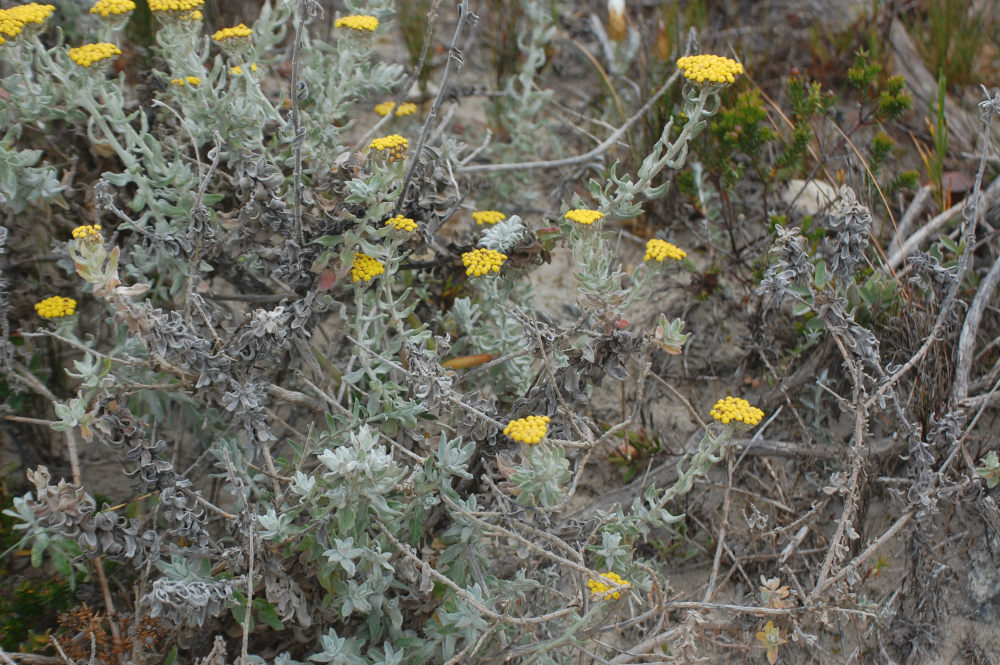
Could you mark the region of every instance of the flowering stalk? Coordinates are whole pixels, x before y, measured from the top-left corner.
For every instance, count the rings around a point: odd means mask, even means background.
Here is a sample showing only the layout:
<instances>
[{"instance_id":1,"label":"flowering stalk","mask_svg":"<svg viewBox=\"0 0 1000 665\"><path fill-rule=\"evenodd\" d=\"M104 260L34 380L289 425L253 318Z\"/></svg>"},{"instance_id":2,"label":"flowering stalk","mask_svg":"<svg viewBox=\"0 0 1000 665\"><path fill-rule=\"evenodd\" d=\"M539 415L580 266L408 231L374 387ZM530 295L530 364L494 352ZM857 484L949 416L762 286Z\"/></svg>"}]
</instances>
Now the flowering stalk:
<instances>
[{"instance_id":1,"label":"flowering stalk","mask_svg":"<svg viewBox=\"0 0 1000 665\"><path fill-rule=\"evenodd\" d=\"M720 104L719 93L742 71L742 67L734 61L727 59L724 66L712 61L713 65L703 64L709 61L696 60L689 67L686 58L682 58L677 62L686 80L682 93L684 100L683 111L686 121L678 137L671 142L670 137L674 123L673 117L667 122L659 138L637 172L637 181L633 183L627 173L620 178L616 174L616 164L611 167L608 181L602 190L597 181L591 180L590 187L591 194L599 201L599 208L610 216L626 219L634 217L642 212L642 206L634 200L638 195L650 200L662 196L670 185L670 178L653 188L652 181L666 168L677 170L685 163L689 142L698 136L707 126L707 119L717 112ZM693 56L693 58L714 58L718 56ZM706 66L709 78L705 78Z\"/></svg>"},{"instance_id":2,"label":"flowering stalk","mask_svg":"<svg viewBox=\"0 0 1000 665\"><path fill-rule=\"evenodd\" d=\"M666 506L689 492L697 478L706 474L712 466L723 458L719 453L723 444L734 434L739 426L753 426L759 423L764 414L761 410L751 406L746 400L730 397L717 402L709 414L722 423L722 428L709 426L700 440L696 451L688 457L683 458L677 463L678 477L672 486L661 493L657 493L652 487L644 494L645 506L640 506L638 498L633 504L633 510L642 521L654 526L661 526L678 522L684 518L684 513L675 515L666 510ZM680 469L686 458L688 463L687 469Z\"/></svg>"}]
</instances>

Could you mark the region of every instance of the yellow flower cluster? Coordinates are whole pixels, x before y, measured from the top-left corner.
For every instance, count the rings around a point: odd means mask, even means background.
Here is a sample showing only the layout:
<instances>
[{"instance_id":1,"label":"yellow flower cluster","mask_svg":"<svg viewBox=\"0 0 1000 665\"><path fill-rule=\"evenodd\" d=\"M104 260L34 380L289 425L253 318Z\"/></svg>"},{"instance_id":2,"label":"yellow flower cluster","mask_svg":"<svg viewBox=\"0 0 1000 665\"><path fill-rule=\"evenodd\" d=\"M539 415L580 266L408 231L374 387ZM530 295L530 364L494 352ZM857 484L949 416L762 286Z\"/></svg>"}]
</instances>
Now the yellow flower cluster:
<instances>
[{"instance_id":1,"label":"yellow flower cluster","mask_svg":"<svg viewBox=\"0 0 1000 665\"><path fill-rule=\"evenodd\" d=\"M491 225L495 224L506 219L506 215L500 211L490 210L485 210L481 211L476 211L472 213L472 217L478 225L486 224Z\"/></svg>"},{"instance_id":2,"label":"yellow flower cluster","mask_svg":"<svg viewBox=\"0 0 1000 665\"><path fill-rule=\"evenodd\" d=\"M149 7L152 12L189 12L198 8L204 5L204 0L148 0Z\"/></svg>"},{"instance_id":3,"label":"yellow flower cluster","mask_svg":"<svg viewBox=\"0 0 1000 665\"><path fill-rule=\"evenodd\" d=\"M547 416L541 416L531 415L524 418L513 420L506 426L503 433L512 439L521 443L528 444L537 444L547 435L547 424L551 419Z\"/></svg>"},{"instance_id":4,"label":"yellow flower cluster","mask_svg":"<svg viewBox=\"0 0 1000 665\"><path fill-rule=\"evenodd\" d=\"M36 312L43 318L50 319L72 315L75 311L77 303L74 299L60 296L52 296L39 302L34 305Z\"/></svg>"},{"instance_id":5,"label":"yellow flower cluster","mask_svg":"<svg viewBox=\"0 0 1000 665\"><path fill-rule=\"evenodd\" d=\"M229 74L233 76L238 76L243 74L243 70L241 66L237 65L229 69ZM251 71L256 72L258 68L257 67L256 63L251 63L250 67Z\"/></svg>"},{"instance_id":6,"label":"yellow flower cluster","mask_svg":"<svg viewBox=\"0 0 1000 665\"><path fill-rule=\"evenodd\" d=\"M417 224L413 219L405 217L402 215L398 215L389 219L385 223L386 226L392 226L396 231L412 232L416 230Z\"/></svg>"},{"instance_id":7,"label":"yellow flower cluster","mask_svg":"<svg viewBox=\"0 0 1000 665\"><path fill-rule=\"evenodd\" d=\"M481 276L486 275L490 272L498 272L504 260L509 257L495 250L481 248L472 251L463 253L462 258L463 263L466 267L466 274L470 276Z\"/></svg>"},{"instance_id":8,"label":"yellow flower cluster","mask_svg":"<svg viewBox=\"0 0 1000 665\"><path fill-rule=\"evenodd\" d=\"M678 58L677 65L686 79L699 84L726 84L734 82L736 76L743 73L743 66L734 60L721 56L705 54Z\"/></svg>"},{"instance_id":9,"label":"yellow flower cluster","mask_svg":"<svg viewBox=\"0 0 1000 665\"><path fill-rule=\"evenodd\" d=\"M604 217L604 214L600 212L586 209L574 209L569 211L565 214L565 218L583 225L590 225Z\"/></svg>"},{"instance_id":10,"label":"yellow flower cluster","mask_svg":"<svg viewBox=\"0 0 1000 665\"><path fill-rule=\"evenodd\" d=\"M9 9L0 9L0 44L5 43L7 39L12 39L18 36L27 24L41 25L55 10L55 6L50 4L41 4L32 2L21 5L17 5Z\"/></svg>"},{"instance_id":11,"label":"yellow flower cluster","mask_svg":"<svg viewBox=\"0 0 1000 665\"><path fill-rule=\"evenodd\" d=\"M96 63L116 55L120 55L122 52L116 45L106 42L99 43L87 44L82 46L70 49L68 53L69 57L78 65L84 67L89 67Z\"/></svg>"},{"instance_id":12,"label":"yellow flower cluster","mask_svg":"<svg viewBox=\"0 0 1000 665\"><path fill-rule=\"evenodd\" d=\"M384 265L376 259L360 253L354 253L354 262L350 272L352 277L353 282L369 281L384 273Z\"/></svg>"},{"instance_id":13,"label":"yellow flower cluster","mask_svg":"<svg viewBox=\"0 0 1000 665\"><path fill-rule=\"evenodd\" d=\"M346 28L362 32L367 31L374 32L379 25L379 21L375 16L365 15L351 15L336 19L334 28Z\"/></svg>"},{"instance_id":14,"label":"yellow flower cluster","mask_svg":"<svg viewBox=\"0 0 1000 665\"><path fill-rule=\"evenodd\" d=\"M611 598L616 599L620 599L620 592L613 586L605 582L591 579L593 580L588 580L587 585L592 595L606 599ZM621 586L630 586L630 582L622 578L614 572L602 573L601 578L612 581L614 583Z\"/></svg>"},{"instance_id":15,"label":"yellow flower cluster","mask_svg":"<svg viewBox=\"0 0 1000 665\"><path fill-rule=\"evenodd\" d=\"M99 15L106 18L110 16L118 16L135 10L136 6L133 0L99 0L90 8L90 13Z\"/></svg>"},{"instance_id":16,"label":"yellow flower cluster","mask_svg":"<svg viewBox=\"0 0 1000 665\"><path fill-rule=\"evenodd\" d=\"M395 112L395 116L401 117L413 114L417 111L417 107L415 103L410 102L406 102L399 105ZM375 113L383 117L389 114L396 107L395 102L387 101L376 105L374 108Z\"/></svg>"},{"instance_id":17,"label":"yellow flower cluster","mask_svg":"<svg viewBox=\"0 0 1000 665\"><path fill-rule=\"evenodd\" d=\"M73 238L78 239L85 239L93 237L101 238L101 225L82 225L74 228L72 231Z\"/></svg>"},{"instance_id":18,"label":"yellow flower cluster","mask_svg":"<svg viewBox=\"0 0 1000 665\"><path fill-rule=\"evenodd\" d=\"M749 402L741 398L736 398L728 395L726 398L717 402L709 413L715 419L720 421L724 424L728 424L732 421L741 422L753 426L759 424L764 415L763 411L750 405Z\"/></svg>"},{"instance_id":19,"label":"yellow flower cluster","mask_svg":"<svg viewBox=\"0 0 1000 665\"><path fill-rule=\"evenodd\" d=\"M212 37L213 40L220 42L231 39L235 39L248 38L253 32L253 30L242 23L237 26L221 29L215 32Z\"/></svg>"},{"instance_id":20,"label":"yellow flower cluster","mask_svg":"<svg viewBox=\"0 0 1000 665\"><path fill-rule=\"evenodd\" d=\"M687 256L685 252L671 243L658 239L654 238L647 241L645 256L643 261L648 261L653 260L661 262L666 258L677 260L681 260Z\"/></svg>"},{"instance_id":21,"label":"yellow flower cluster","mask_svg":"<svg viewBox=\"0 0 1000 665\"><path fill-rule=\"evenodd\" d=\"M388 136L375 139L370 143L369 149L373 151L387 153L388 160L391 162L402 159L405 155L408 145L408 139L397 134L393 134Z\"/></svg>"},{"instance_id":22,"label":"yellow flower cluster","mask_svg":"<svg viewBox=\"0 0 1000 665\"><path fill-rule=\"evenodd\" d=\"M186 85L197 86L202 82L200 78L195 76L187 76L185 77L172 79L171 82L173 85L182 86Z\"/></svg>"}]
</instances>

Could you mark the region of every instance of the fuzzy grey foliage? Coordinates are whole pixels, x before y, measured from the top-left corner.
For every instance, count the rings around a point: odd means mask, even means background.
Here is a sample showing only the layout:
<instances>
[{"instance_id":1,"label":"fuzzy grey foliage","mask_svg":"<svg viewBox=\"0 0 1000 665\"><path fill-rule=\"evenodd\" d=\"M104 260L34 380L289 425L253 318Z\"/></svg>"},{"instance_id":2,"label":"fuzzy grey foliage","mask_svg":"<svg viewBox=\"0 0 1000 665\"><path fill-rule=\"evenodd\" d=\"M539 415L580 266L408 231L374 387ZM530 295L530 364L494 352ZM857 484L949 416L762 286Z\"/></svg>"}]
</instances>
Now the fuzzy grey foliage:
<instances>
[{"instance_id":1,"label":"fuzzy grey foliage","mask_svg":"<svg viewBox=\"0 0 1000 665\"><path fill-rule=\"evenodd\" d=\"M625 330L615 330L610 333L593 339L583 347L581 359L577 364L594 378L597 371L619 381L625 380L629 375L627 368L628 361L641 349L642 339L633 333ZM589 367L583 364L589 362Z\"/></svg>"},{"instance_id":2,"label":"fuzzy grey foliage","mask_svg":"<svg viewBox=\"0 0 1000 665\"><path fill-rule=\"evenodd\" d=\"M308 628L312 623L310 608L299 585L294 576L283 568L277 559L267 558L262 561L262 573L264 578L266 599L274 606L275 610L282 621L294 620L297 625L303 628Z\"/></svg>"},{"instance_id":3,"label":"fuzzy grey foliage","mask_svg":"<svg viewBox=\"0 0 1000 665\"><path fill-rule=\"evenodd\" d=\"M879 341L871 331L856 323L853 319L853 315L847 312L847 301L839 297L817 297L817 303L819 311L831 333L835 334L841 338L851 354L866 367L876 369L881 373L881 362L879 348Z\"/></svg>"},{"instance_id":4,"label":"fuzzy grey foliage","mask_svg":"<svg viewBox=\"0 0 1000 665\"><path fill-rule=\"evenodd\" d=\"M109 210L113 208L115 204L111 185L106 179L102 178L94 185L93 191L95 203L95 207L99 210Z\"/></svg>"},{"instance_id":5,"label":"fuzzy grey foliage","mask_svg":"<svg viewBox=\"0 0 1000 665\"><path fill-rule=\"evenodd\" d=\"M27 478L35 487L35 497L29 504L33 512L44 524L68 538L75 540L83 531L82 525L90 520L96 508L96 502L83 488L61 479L56 486L49 485L50 475L45 466L39 466L35 471L27 470Z\"/></svg>"},{"instance_id":6,"label":"fuzzy grey foliage","mask_svg":"<svg viewBox=\"0 0 1000 665\"><path fill-rule=\"evenodd\" d=\"M947 450L956 445L963 434L968 418L967 412L962 408L949 411L939 418L931 417L932 428L930 435L930 439L939 450Z\"/></svg>"},{"instance_id":7,"label":"fuzzy grey foliage","mask_svg":"<svg viewBox=\"0 0 1000 665\"><path fill-rule=\"evenodd\" d=\"M853 190L846 185L841 187L839 202L828 217L827 227L834 234L832 238L828 237L825 243L826 254L830 264L831 274L842 283L847 282L854 273L858 265L863 262L865 251L868 245L868 237L872 219L870 211L859 203Z\"/></svg>"},{"instance_id":8,"label":"fuzzy grey foliage","mask_svg":"<svg viewBox=\"0 0 1000 665\"><path fill-rule=\"evenodd\" d=\"M249 325L233 342L234 349L239 352L240 363L234 362L228 353L213 353L211 343L190 325L185 322L180 312L154 308L147 301L140 304L130 304L116 315L129 326L131 332L145 340L152 353L159 356L186 372L199 375L195 388L208 387L227 388L218 399L225 410L231 413L251 441L265 442L274 440L264 410L267 403L267 384L247 377L253 372L253 360L263 353L271 353L275 348L287 343L287 331L284 327L290 318L281 306L270 312L258 309L252 317ZM295 323L301 327L303 319L298 317Z\"/></svg>"},{"instance_id":9,"label":"fuzzy grey foliage","mask_svg":"<svg viewBox=\"0 0 1000 665\"><path fill-rule=\"evenodd\" d=\"M36 489L36 498L28 500L28 505L41 524L65 538L75 540L80 547L92 557L101 556L120 563L129 563L138 568L144 567L147 562L155 562L159 559L160 539L155 531L148 530L140 533L137 521L122 516L111 510L96 512L96 501L80 487L62 480L55 486L49 484L50 475L45 467L41 466L35 471L28 471L27 476Z\"/></svg>"},{"instance_id":10,"label":"fuzzy grey foliage","mask_svg":"<svg viewBox=\"0 0 1000 665\"><path fill-rule=\"evenodd\" d=\"M99 403L92 429L102 443L112 449L123 463L125 475L136 480L137 488L142 492L169 486L175 482L175 474L170 462L161 457L166 446L164 441L151 442L146 436L144 428L129 410L121 406L115 399L106 398Z\"/></svg>"},{"instance_id":11,"label":"fuzzy grey foliage","mask_svg":"<svg viewBox=\"0 0 1000 665\"><path fill-rule=\"evenodd\" d=\"M427 409L433 411L439 409L444 401L447 401L453 392L454 375L446 372L434 358L429 358L411 345L407 345L408 370L406 380L408 391L411 398L423 402Z\"/></svg>"},{"instance_id":12,"label":"fuzzy grey foliage","mask_svg":"<svg viewBox=\"0 0 1000 665\"><path fill-rule=\"evenodd\" d=\"M461 401L472 409L461 409L458 414L457 431L467 440L477 441L488 447L496 446L500 430L489 420L482 418L479 414L484 414L496 420L498 414L495 399L478 392L470 392L462 395Z\"/></svg>"},{"instance_id":13,"label":"fuzzy grey foliage","mask_svg":"<svg viewBox=\"0 0 1000 665\"><path fill-rule=\"evenodd\" d=\"M234 415L236 422L243 426L245 433L250 440L263 442L272 441L276 438L270 430L263 411L268 401L266 384L260 381L248 380L240 381L230 378L230 390L226 391L221 400L223 407Z\"/></svg>"},{"instance_id":14,"label":"fuzzy grey foliage","mask_svg":"<svg viewBox=\"0 0 1000 665\"><path fill-rule=\"evenodd\" d=\"M161 578L155 580L151 591L144 597L144 601L149 604L151 617L164 619L176 625L195 627L203 626L207 618L220 616L231 605L234 585L243 584L243 578L239 577L232 580L216 582L172 580Z\"/></svg>"},{"instance_id":15,"label":"fuzzy grey foliage","mask_svg":"<svg viewBox=\"0 0 1000 665\"><path fill-rule=\"evenodd\" d=\"M907 263L911 269L909 282L922 289L932 290L935 295L942 296L955 282L954 272L941 265L937 258L924 252L919 252L907 257Z\"/></svg>"},{"instance_id":16,"label":"fuzzy grey foliage","mask_svg":"<svg viewBox=\"0 0 1000 665\"><path fill-rule=\"evenodd\" d=\"M236 197L245 202L241 208L238 217L240 237L245 239L263 228L275 231L290 231L292 226L292 216L281 197L281 190L284 184L284 174L262 156L258 157L251 156L237 164L233 180Z\"/></svg>"},{"instance_id":17,"label":"fuzzy grey foliage","mask_svg":"<svg viewBox=\"0 0 1000 665\"><path fill-rule=\"evenodd\" d=\"M815 269L805 250L804 239L797 228L787 228L777 225L776 230L778 236L770 251L775 260L768 268L757 289L757 294L764 296L764 311L770 310L782 303L790 287L800 287L808 283Z\"/></svg>"},{"instance_id":18,"label":"fuzzy grey foliage","mask_svg":"<svg viewBox=\"0 0 1000 665\"><path fill-rule=\"evenodd\" d=\"M147 561L155 562L159 559L160 543L160 535L152 530L140 531L138 521L127 518L111 510L104 510L95 514L91 523L84 525L83 533L77 538L78 544L86 550L100 554L106 558L121 563L130 563L137 568L144 568Z\"/></svg>"},{"instance_id":19,"label":"fuzzy grey foliage","mask_svg":"<svg viewBox=\"0 0 1000 665\"><path fill-rule=\"evenodd\" d=\"M144 340L151 353L164 359L186 372L198 375L196 389L226 381L232 363L225 355L212 353L212 344L185 321L181 313L177 311L166 311L154 307L146 301L138 304L129 304L126 309L117 311L116 318L128 325L130 332Z\"/></svg>"},{"instance_id":20,"label":"fuzzy grey foliage","mask_svg":"<svg viewBox=\"0 0 1000 665\"><path fill-rule=\"evenodd\" d=\"M175 537L182 538L193 546L204 549L209 546L209 535L206 529L206 511L192 497L194 493L190 488L191 482L186 479L180 479L173 485L162 489L159 496L161 513L170 525L168 533Z\"/></svg>"},{"instance_id":21,"label":"fuzzy grey foliage","mask_svg":"<svg viewBox=\"0 0 1000 665\"><path fill-rule=\"evenodd\" d=\"M533 386L526 397L515 400L511 410L511 417L521 417L529 414L553 416L560 408L560 397L573 407L582 407L589 404L592 390L607 376L617 380L623 380L628 377L627 364L643 347L642 337L626 330L614 330L609 333L593 338L580 350L571 349L565 352L568 363L554 372L555 382L544 381ZM549 433L554 437L572 436L569 423L559 422L550 426Z\"/></svg>"},{"instance_id":22,"label":"fuzzy grey foliage","mask_svg":"<svg viewBox=\"0 0 1000 665\"><path fill-rule=\"evenodd\" d=\"M10 360L9 329L9 303L7 297L7 281L5 276L6 264L6 244L8 236L8 229L0 225L0 367L6 367Z\"/></svg>"},{"instance_id":23,"label":"fuzzy grey foliage","mask_svg":"<svg viewBox=\"0 0 1000 665\"><path fill-rule=\"evenodd\" d=\"M125 475L136 479L139 490L143 492L159 488L160 510L170 526L168 533L202 549L209 545L209 535L205 527L206 513L191 496L195 494L190 481L180 477L174 472L172 464L162 457L167 444L163 441L150 442L142 425L134 415L115 398L106 398L99 403L95 420L92 428L99 440L116 452L123 463Z\"/></svg>"},{"instance_id":24,"label":"fuzzy grey foliage","mask_svg":"<svg viewBox=\"0 0 1000 665\"><path fill-rule=\"evenodd\" d=\"M229 354L243 363L253 363L260 357L270 354L288 347L288 336L289 330L287 325L292 313L287 311L282 304L272 310L255 309L250 316L248 321L234 337L229 347Z\"/></svg>"}]
</instances>

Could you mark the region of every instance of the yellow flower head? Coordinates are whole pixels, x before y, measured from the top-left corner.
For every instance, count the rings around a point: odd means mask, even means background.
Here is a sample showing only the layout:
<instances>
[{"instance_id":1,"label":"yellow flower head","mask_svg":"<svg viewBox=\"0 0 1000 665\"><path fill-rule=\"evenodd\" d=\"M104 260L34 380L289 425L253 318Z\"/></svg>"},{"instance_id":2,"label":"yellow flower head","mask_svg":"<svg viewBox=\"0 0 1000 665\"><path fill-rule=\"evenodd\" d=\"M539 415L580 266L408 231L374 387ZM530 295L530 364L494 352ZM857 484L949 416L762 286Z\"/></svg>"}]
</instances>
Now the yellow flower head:
<instances>
[{"instance_id":1,"label":"yellow flower head","mask_svg":"<svg viewBox=\"0 0 1000 665\"><path fill-rule=\"evenodd\" d=\"M0 44L5 43L7 39L12 39L16 37L27 27L31 26L40 27L55 9L54 5L48 4L31 3L18 5L6 10L0 9Z\"/></svg>"},{"instance_id":2,"label":"yellow flower head","mask_svg":"<svg viewBox=\"0 0 1000 665\"><path fill-rule=\"evenodd\" d=\"M684 56L677 60L677 65L686 79L700 85L720 84L725 85L734 82L736 76L742 74L744 70L741 64L734 60L722 56L710 55Z\"/></svg>"},{"instance_id":3,"label":"yellow flower head","mask_svg":"<svg viewBox=\"0 0 1000 665\"><path fill-rule=\"evenodd\" d=\"M203 19L202 13L199 8L204 5L204 0L148 0L149 7L153 14L161 21L192 21Z\"/></svg>"},{"instance_id":4,"label":"yellow flower head","mask_svg":"<svg viewBox=\"0 0 1000 665\"><path fill-rule=\"evenodd\" d=\"M369 150L375 152L380 153L387 158L390 163L404 158L408 145L408 139L397 134L393 134L388 136L374 139L370 144Z\"/></svg>"},{"instance_id":5,"label":"yellow flower head","mask_svg":"<svg viewBox=\"0 0 1000 665\"><path fill-rule=\"evenodd\" d=\"M565 219L584 225L591 225L605 216L602 212L585 209L574 209L568 211L565 215Z\"/></svg>"},{"instance_id":6,"label":"yellow flower head","mask_svg":"<svg viewBox=\"0 0 1000 665\"><path fill-rule=\"evenodd\" d=\"M398 215L389 219L385 223L386 226L392 226L395 230L409 233L415 231L417 227L417 223L413 219L405 217L402 215Z\"/></svg>"},{"instance_id":7,"label":"yellow flower head","mask_svg":"<svg viewBox=\"0 0 1000 665\"><path fill-rule=\"evenodd\" d=\"M73 238L80 240L87 240L95 237L101 239L101 225L82 225L74 228L72 231Z\"/></svg>"},{"instance_id":8,"label":"yellow flower head","mask_svg":"<svg viewBox=\"0 0 1000 665\"><path fill-rule=\"evenodd\" d=\"M172 79L171 81L172 85L183 86L186 84L191 86L195 86L200 85L202 81L199 77L193 76L187 76L185 77Z\"/></svg>"},{"instance_id":9,"label":"yellow flower head","mask_svg":"<svg viewBox=\"0 0 1000 665\"><path fill-rule=\"evenodd\" d=\"M671 243L658 239L648 239L644 261L654 260L658 262L662 262L666 258L677 260L681 260L687 256L685 252Z\"/></svg>"},{"instance_id":10,"label":"yellow flower head","mask_svg":"<svg viewBox=\"0 0 1000 665\"><path fill-rule=\"evenodd\" d=\"M497 223L506 219L506 215L500 211L492 210L485 210L481 211L476 211L472 213L472 218L476 221L477 225L481 225L485 224L492 225Z\"/></svg>"},{"instance_id":11,"label":"yellow flower head","mask_svg":"<svg viewBox=\"0 0 1000 665\"><path fill-rule=\"evenodd\" d=\"M537 444L547 435L547 424L551 419L547 416L543 416L531 415L526 417L510 421L504 430L504 434L514 440L524 444Z\"/></svg>"},{"instance_id":12,"label":"yellow flower head","mask_svg":"<svg viewBox=\"0 0 1000 665\"><path fill-rule=\"evenodd\" d=\"M116 45L106 42L99 43L87 44L82 46L70 49L68 53L69 57L77 64L82 67L88 68L92 65L122 53L122 52Z\"/></svg>"},{"instance_id":13,"label":"yellow flower head","mask_svg":"<svg viewBox=\"0 0 1000 665\"><path fill-rule=\"evenodd\" d=\"M70 316L74 313L77 303L74 299L60 296L53 296L36 303L34 307L37 313L42 317L48 319Z\"/></svg>"},{"instance_id":14,"label":"yellow flower head","mask_svg":"<svg viewBox=\"0 0 1000 665\"><path fill-rule=\"evenodd\" d=\"M243 70L241 66L237 65L229 69L229 74L233 76L238 76L243 74ZM258 68L256 63L251 63L250 68L252 72L256 72Z\"/></svg>"},{"instance_id":15,"label":"yellow flower head","mask_svg":"<svg viewBox=\"0 0 1000 665\"><path fill-rule=\"evenodd\" d=\"M463 253L462 258L463 263L466 267L466 274L470 276L481 276L486 275L491 272L499 272L500 268L507 256L495 250L479 248L472 251Z\"/></svg>"},{"instance_id":16,"label":"yellow flower head","mask_svg":"<svg viewBox=\"0 0 1000 665\"><path fill-rule=\"evenodd\" d=\"M354 253L354 262L350 272L352 277L353 282L370 281L379 275L384 274L384 265L376 259L360 253Z\"/></svg>"},{"instance_id":17,"label":"yellow flower head","mask_svg":"<svg viewBox=\"0 0 1000 665\"><path fill-rule=\"evenodd\" d=\"M154 12L188 12L198 9L204 5L204 0L148 0L150 10Z\"/></svg>"},{"instance_id":18,"label":"yellow flower head","mask_svg":"<svg viewBox=\"0 0 1000 665\"><path fill-rule=\"evenodd\" d=\"M605 599L611 598L616 599L620 599L620 593L615 586L604 581L593 580L588 580L587 585L592 595L598 597ZM620 576L613 572L609 572L601 574L602 580L608 580L619 586L630 586L630 582L621 578Z\"/></svg>"},{"instance_id":19,"label":"yellow flower head","mask_svg":"<svg viewBox=\"0 0 1000 665\"><path fill-rule=\"evenodd\" d=\"M753 426L758 425L764 415L763 411L750 405L748 401L728 395L726 398L718 401L710 411L710 415L724 424L729 424L732 420Z\"/></svg>"},{"instance_id":20,"label":"yellow flower head","mask_svg":"<svg viewBox=\"0 0 1000 665\"><path fill-rule=\"evenodd\" d=\"M236 26L222 29L216 31L211 38L216 41L221 42L232 39L248 38L253 32L253 30L242 23Z\"/></svg>"},{"instance_id":21,"label":"yellow flower head","mask_svg":"<svg viewBox=\"0 0 1000 665\"><path fill-rule=\"evenodd\" d=\"M417 108L416 104L411 102L406 102L399 105L395 112L395 116L400 117L410 115L416 112ZM388 101L375 105L374 112L383 117L389 114L396 107L395 102Z\"/></svg>"},{"instance_id":22,"label":"yellow flower head","mask_svg":"<svg viewBox=\"0 0 1000 665\"><path fill-rule=\"evenodd\" d=\"M99 15L104 18L123 15L135 10L136 6L134 0L99 0L90 8L90 13Z\"/></svg>"},{"instance_id":23,"label":"yellow flower head","mask_svg":"<svg viewBox=\"0 0 1000 665\"><path fill-rule=\"evenodd\" d=\"M379 21L375 16L365 15L351 15L336 19L334 26L336 28L344 28L362 32L367 31L374 32L379 25Z\"/></svg>"}]
</instances>

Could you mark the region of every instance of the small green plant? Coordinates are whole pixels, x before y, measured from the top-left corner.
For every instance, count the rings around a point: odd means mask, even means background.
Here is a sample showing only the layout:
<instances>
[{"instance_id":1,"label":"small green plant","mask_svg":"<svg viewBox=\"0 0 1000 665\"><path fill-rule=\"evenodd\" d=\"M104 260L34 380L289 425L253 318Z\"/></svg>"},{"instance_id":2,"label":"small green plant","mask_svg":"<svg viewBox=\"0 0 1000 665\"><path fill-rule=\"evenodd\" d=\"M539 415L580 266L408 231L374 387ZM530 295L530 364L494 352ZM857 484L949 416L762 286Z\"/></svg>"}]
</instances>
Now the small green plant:
<instances>
[{"instance_id":1,"label":"small green plant","mask_svg":"<svg viewBox=\"0 0 1000 665\"><path fill-rule=\"evenodd\" d=\"M936 76L943 76L952 90L957 91L978 84L987 79L989 70L986 56L990 47L990 38L997 26L997 4L995 0L971 4L951 2L947 0L927 0L914 6L908 13L908 24L912 34L919 34L927 38L917 40L918 47L926 57L930 71Z\"/></svg>"},{"instance_id":2,"label":"small green plant","mask_svg":"<svg viewBox=\"0 0 1000 665\"><path fill-rule=\"evenodd\" d=\"M975 469L977 475L985 480L987 487L991 489L1000 484L1000 459L995 451L989 451L984 458L980 459L981 465Z\"/></svg>"},{"instance_id":3,"label":"small green plant","mask_svg":"<svg viewBox=\"0 0 1000 665\"><path fill-rule=\"evenodd\" d=\"M936 102L931 105L930 111L933 120L926 119L927 128L932 140L932 146L929 150L917 141L916 145L928 176L934 187L939 209L943 211L951 207L951 188L944 180L945 161L948 145L948 125L944 110L946 98L944 74L938 77L938 92Z\"/></svg>"}]
</instances>

